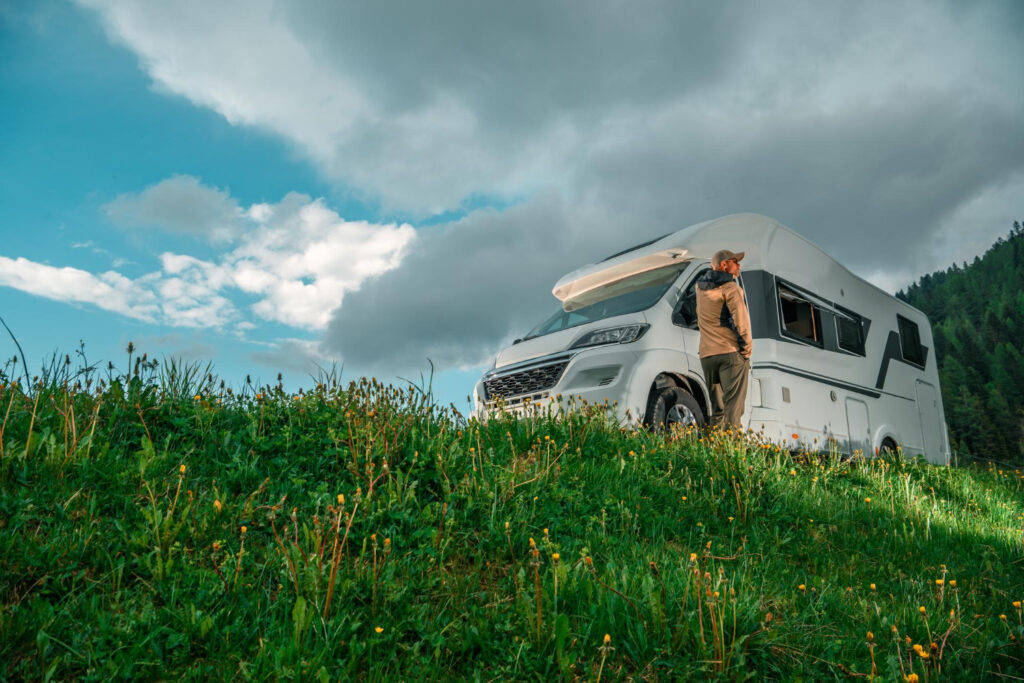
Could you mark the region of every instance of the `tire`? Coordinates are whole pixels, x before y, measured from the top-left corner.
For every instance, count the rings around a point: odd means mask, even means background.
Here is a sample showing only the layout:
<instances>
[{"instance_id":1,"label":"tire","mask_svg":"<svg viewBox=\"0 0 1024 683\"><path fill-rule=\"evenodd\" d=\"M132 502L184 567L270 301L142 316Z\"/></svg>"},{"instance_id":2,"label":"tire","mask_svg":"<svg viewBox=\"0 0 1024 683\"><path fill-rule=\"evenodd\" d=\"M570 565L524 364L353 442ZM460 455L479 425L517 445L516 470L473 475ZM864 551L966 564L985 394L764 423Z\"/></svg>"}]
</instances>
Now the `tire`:
<instances>
[{"instance_id":1,"label":"tire","mask_svg":"<svg viewBox=\"0 0 1024 683\"><path fill-rule=\"evenodd\" d=\"M665 387L652 393L648 403L647 414L647 424L656 431L670 430L673 425L681 427L691 426L700 427L705 424L705 417L699 403L690 393L678 387Z\"/></svg>"},{"instance_id":2,"label":"tire","mask_svg":"<svg viewBox=\"0 0 1024 683\"><path fill-rule=\"evenodd\" d=\"M879 448L879 455L896 455L898 452L898 446L894 440L887 436L882 442Z\"/></svg>"}]
</instances>

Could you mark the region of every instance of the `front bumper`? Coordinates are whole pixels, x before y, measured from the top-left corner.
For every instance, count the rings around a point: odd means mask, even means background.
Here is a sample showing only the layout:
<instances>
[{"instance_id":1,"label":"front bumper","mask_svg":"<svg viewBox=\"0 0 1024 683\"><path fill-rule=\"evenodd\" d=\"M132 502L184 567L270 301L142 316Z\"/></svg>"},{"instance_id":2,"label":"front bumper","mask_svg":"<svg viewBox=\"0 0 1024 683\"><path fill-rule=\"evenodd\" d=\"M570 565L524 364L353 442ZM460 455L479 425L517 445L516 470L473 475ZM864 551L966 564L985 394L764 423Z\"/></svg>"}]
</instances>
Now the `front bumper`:
<instances>
[{"instance_id":1,"label":"front bumper","mask_svg":"<svg viewBox=\"0 0 1024 683\"><path fill-rule=\"evenodd\" d=\"M490 371L475 385L475 415L482 420L502 413L520 416L550 412L558 413L587 406L607 406L620 421L632 418L641 419L644 406L629 397L634 371L638 364L638 353L623 343L574 351L558 353Z\"/></svg>"}]
</instances>

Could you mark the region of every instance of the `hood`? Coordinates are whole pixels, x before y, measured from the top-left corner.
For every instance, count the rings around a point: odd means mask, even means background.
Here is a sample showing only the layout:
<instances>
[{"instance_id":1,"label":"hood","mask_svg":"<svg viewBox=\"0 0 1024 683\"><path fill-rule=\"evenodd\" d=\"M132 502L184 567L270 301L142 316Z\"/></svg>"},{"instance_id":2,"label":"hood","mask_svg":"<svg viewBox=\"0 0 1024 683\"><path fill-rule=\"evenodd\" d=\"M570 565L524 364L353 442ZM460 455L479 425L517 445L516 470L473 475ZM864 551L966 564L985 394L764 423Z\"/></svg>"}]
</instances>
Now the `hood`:
<instances>
[{"instance_id":1,"label":"hood","mask_svg":"<svg viewBox=\"0 0 1024 683\"><path fill-rule=\"evenodd\" d=\"M735 278L730 274L724 271L708 270L697 280L697 285L700 289L705 291L715 289L729 282L734 282Z\"/></svg>"}]
</instances>

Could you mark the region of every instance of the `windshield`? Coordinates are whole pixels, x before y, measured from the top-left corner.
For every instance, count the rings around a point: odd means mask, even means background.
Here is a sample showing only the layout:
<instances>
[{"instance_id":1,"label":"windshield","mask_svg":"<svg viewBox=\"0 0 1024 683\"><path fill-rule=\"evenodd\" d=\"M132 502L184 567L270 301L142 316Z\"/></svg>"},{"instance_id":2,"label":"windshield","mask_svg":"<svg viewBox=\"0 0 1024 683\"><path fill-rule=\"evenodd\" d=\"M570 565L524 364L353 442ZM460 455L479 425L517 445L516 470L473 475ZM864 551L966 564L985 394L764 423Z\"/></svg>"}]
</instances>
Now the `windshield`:
<instances>
[{"instance_id":1,"label":"windshield","mask_svg":"<svg viewBox=\"0 0 1024 683\"><path fill-rule=\"evenodd\" d=\"M663 296L688 263L684 262L632 276L601 288L600 293L601 299L589 305L567 312L561 307L522 338L526 340L596 321L620 315L641 311L651 307Z\"/></svg>"}]
</instances>

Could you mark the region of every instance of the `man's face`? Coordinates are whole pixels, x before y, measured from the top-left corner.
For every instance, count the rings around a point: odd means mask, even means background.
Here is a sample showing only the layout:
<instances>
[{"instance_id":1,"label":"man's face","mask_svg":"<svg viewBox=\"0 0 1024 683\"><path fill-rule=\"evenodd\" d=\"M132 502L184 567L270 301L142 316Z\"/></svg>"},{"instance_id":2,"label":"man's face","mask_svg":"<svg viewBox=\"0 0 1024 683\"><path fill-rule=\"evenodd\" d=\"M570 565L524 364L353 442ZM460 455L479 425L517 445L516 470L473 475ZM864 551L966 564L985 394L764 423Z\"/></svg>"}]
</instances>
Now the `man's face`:
<instances>
[{"instance_id":1,"label":"man's face","mask_svg":"<svg viewBox=\"0 0 1024 683\"><path fill-rule=\"evenodd\" d=\"M741 265L736 259L728 259L720 262L718 270L728 273L734 277L739 276Z\"/></svg>"}]
</instances>

